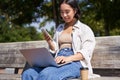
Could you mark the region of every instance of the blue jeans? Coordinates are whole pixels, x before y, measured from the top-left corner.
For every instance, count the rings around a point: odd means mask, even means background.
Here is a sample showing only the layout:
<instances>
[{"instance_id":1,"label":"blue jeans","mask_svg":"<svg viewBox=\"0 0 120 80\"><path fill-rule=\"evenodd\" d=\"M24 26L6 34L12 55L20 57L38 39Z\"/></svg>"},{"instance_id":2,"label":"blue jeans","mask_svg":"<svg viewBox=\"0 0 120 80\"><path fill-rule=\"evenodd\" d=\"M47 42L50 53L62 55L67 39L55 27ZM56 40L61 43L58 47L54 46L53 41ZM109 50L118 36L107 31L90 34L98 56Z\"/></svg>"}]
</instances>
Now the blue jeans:
<instances>
[{"instance_id":1,"label":"blue jeans","mask_svg":"<svg viewBox=\"0 0 120 80\"><path fill-rule=\"evenodd\" d=\"M72 62L72 63L64 65L60 67L55 67L51 66L43 68L37 67L32 67L27 70L24 71L22 75L22 80L66 80L70 78L75 78L80 77L80 68L82 67L80 62L78 61L74 62ZM68 56L73 55L73 50L69 48L63 48L65 49L61 49L58 54L58 56Z\"/></svg>"}]
</instances>

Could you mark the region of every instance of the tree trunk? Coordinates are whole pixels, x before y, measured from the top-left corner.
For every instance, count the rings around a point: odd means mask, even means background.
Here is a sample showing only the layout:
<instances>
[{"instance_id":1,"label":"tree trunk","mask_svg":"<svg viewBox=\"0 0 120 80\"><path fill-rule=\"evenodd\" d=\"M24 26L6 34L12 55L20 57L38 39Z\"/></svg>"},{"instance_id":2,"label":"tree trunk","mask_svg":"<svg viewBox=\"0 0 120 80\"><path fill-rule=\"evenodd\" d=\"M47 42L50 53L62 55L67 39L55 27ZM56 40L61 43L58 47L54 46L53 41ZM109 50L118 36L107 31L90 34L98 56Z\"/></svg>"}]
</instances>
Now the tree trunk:
<instances>
[{"instance_id":1,"label":"tree trunk","mask_svg":"<svg viewBox=\"0 0 120 80\"><path fill-rule=\"evenodd\" d=\"M105 24L104 28L105 30L105 36L110 36L110 28L109 24Z\"/></svg>"},{"instance_id":2,"label":"tree trunk","mask_svg":"<svg viewBox=\"0 0 120 80\"><path fill-rule=\"evenodd\" d=\"M58 9L57 2L56 0L52 0L53 8L53 12L55 25L56 29L59 23L59 20L58 11L57 7Z\"/></svg>"}]
</instances>

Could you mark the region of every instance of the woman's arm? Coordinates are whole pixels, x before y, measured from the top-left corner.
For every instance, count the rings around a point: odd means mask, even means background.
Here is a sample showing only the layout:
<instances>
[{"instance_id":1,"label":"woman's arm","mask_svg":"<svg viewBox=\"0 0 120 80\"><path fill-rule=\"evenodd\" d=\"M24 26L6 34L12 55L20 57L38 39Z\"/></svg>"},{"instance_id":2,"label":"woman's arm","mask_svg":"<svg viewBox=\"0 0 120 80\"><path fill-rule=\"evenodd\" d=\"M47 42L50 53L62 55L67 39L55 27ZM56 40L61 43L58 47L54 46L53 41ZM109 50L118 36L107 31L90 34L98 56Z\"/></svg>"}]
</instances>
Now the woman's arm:
<instances>
[{"instance_id":1,"label":"woman's arm","mask_svg":"<svg viewBox=\"0 0 120 80\"><path fill-rule=\"evenodd\" d=\"M48 40L47 43L49 44L49 48L53 51L55 51L55 46L52 40Z\"/></svg>"},{"instance_id":2,"label":"woman's arm","mask_svg":"<svg viewBox=\"0 0 120 80\"><path fill-rule=\"evenodd\" d=\"M73 55L69 56L69 59L72 61L79 61L84 59L83 55L79 52Z\"/></svg>"},{"instance_id":3,"label":"woman's arm","mask_svg":"<svg viewBox=\"0 0 120 80\"><path fill-rule=\"evenodd\" d=\"M55 58L55 61L58 63L63 63L68 62L79 61L84 59L82 54L78 52L79 53L69 56L59 56Z\"/></svg>"}]
</instances>

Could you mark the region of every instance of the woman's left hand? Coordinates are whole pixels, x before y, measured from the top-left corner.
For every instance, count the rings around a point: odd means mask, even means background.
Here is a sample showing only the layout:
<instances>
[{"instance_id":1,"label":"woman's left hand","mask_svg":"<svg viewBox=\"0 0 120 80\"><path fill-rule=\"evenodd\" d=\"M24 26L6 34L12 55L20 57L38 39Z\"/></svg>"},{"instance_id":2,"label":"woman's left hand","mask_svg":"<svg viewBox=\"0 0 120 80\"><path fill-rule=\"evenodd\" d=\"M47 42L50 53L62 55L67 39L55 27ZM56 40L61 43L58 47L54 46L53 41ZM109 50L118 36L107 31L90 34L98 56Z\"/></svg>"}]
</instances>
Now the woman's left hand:
<instances>
[{"instance_id":1,"label":"woman's left hand","mask_svg":"<svg viewBox=\"0 0 120 80\"><path fill-rule=\"evenodd\" d=\"M57 64L62 63L70 62L71 60L71 58L67 56L68 57L64 56L57 56L55 59L56 63L59 63Z\"/></svg>"}]
</instances>

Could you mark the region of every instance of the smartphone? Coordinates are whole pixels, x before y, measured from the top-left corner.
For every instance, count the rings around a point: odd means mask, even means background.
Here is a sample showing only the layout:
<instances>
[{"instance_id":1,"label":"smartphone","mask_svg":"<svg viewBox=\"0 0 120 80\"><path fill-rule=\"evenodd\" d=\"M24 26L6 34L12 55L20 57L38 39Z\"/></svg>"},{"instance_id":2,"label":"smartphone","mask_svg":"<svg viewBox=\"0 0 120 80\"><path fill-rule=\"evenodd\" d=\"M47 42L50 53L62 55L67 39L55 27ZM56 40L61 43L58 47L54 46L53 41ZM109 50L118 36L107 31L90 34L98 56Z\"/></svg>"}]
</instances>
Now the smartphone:
<instances>
[{"instance_id":1,"label":"smartphone","mask_svg":"<svg viewBox=\"0 0 120 80\"><path fill-rule=\"evenodd\" d=\"M51 36L45 28L41 28L41 30L43 33L44 34L50 38L52 40L53 40Z\"/></svg>"}]
</instances>

